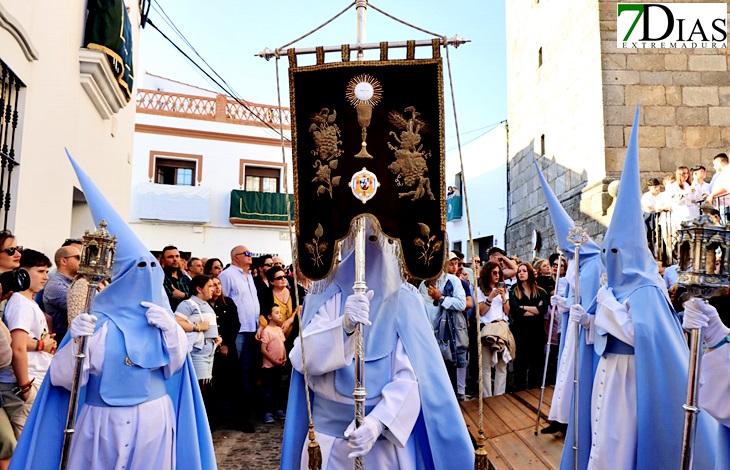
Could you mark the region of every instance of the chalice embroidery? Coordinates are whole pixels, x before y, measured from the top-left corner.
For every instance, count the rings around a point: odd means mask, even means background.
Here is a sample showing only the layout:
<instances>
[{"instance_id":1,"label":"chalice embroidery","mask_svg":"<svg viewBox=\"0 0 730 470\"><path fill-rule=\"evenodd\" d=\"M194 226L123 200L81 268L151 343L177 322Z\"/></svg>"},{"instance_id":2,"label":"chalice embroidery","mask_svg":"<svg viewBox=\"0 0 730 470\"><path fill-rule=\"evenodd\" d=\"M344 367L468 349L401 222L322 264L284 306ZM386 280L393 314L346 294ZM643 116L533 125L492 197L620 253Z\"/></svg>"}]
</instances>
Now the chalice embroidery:
<instances>
[{"instance_id":1,"label":"chalice embroidery","mask_svg":"<svg viewBox=\"0 0 730 470\"><path fill-rule=\"evenodd\" d=\"M361 128L362 144L362 149L354 156L357 158L374 158L367 151L367 129L371 121L373 108L377 105L382 98L382 87L379 81L370 75L366 74L362 74L351 79L347 86L346 97L356 109L358 118L358 122Z\"/></svg>"}]
</instances>

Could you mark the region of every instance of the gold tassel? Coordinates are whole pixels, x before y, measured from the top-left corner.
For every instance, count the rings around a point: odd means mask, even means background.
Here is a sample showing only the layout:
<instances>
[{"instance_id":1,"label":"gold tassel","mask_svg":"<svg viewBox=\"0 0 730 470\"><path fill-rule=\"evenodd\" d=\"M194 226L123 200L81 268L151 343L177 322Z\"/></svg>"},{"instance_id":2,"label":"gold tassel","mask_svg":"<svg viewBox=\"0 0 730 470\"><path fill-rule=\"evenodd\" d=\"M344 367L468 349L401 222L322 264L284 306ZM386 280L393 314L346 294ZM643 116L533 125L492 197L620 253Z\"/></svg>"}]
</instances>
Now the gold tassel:
<instances>
[{"instance_id":1,"label":"gold tassel","mask_svg":"<svg viewBox=\"0 0 730 470\"><path fill-rule=\"evenodd\" d=\"M475 457L474 470L489 470L489 464L487 452L485 448L485 437L483 433L480 433L477 440L477 447L475 450Z\"/></svg>"},{"instance_id":2,"label":"gold tassel","mask_svg":"<svg viewBox=\"0 0 730 470\"><path fill-rule=\"evenodd\" d=\"M309 426L309 439L310 441L308 445L308 466L309 470L320 470L322 465L322 457L320 447L316 440L312 423Z\"/></svg>"}]
</instances>

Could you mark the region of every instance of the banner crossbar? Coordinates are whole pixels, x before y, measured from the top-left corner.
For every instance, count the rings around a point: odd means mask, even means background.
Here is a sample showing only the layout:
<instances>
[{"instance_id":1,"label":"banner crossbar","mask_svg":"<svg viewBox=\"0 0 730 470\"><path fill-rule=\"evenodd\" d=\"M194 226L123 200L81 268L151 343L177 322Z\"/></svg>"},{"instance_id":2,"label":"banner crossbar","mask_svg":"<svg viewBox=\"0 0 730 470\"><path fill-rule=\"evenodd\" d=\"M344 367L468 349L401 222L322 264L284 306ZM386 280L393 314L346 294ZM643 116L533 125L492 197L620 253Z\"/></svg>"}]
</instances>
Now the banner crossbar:
<instances>
[{"instance_id":1,"label":"banner crossbar","mask_svg":"<svg viewBox=\"0 0 730 470\"><path fill-rule=\"evenodd\" d=\"M296 55L316 54L318 50L323 50L324 53L332 52L341 52L343 45L336 46L313 47L303 48L294 48L292 52ZM254 55L269 60L275 57L287 56L292 49L280 49L272 50L266 47L263 51ZM441 46L450 46L457 48L461 45L471 41L457 35L451 38L444 37L440 38ZM362 44L354 43L356 44L344 45L344 47L348 47L352 51L359 51L379 49L382 47L382 43L370 43ZM405 48L409 46L410 41L399 41L395 42L387 42L388 49ZM414 47L432 47L433 43L431 39L426 40L421 40L413 41Z\"/></svg>"}]
</instances>

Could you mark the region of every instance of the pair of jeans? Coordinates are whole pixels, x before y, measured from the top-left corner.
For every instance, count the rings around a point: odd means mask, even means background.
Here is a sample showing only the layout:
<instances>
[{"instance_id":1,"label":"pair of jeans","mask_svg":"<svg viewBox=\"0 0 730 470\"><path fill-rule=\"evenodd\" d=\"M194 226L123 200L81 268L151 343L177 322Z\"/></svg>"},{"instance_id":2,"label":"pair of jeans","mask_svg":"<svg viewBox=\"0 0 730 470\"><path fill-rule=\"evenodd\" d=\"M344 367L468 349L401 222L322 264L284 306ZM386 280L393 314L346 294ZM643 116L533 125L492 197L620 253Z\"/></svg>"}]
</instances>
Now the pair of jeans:
<instances>
[{"instance_id":1,"label":"pair of jeans","mask_svg":"<svg viewBox=\"0 0 730 470\"><path fill-rule=\"evenodd\" d=\"M272 414L279 410L283 410L283 405L281 389L282 372L283 368L282 366L275 366L270 368L262 368L261 372L262 380L262 390L263 394L264 412Z\"/></svg>"},{"instance_id":2,"label":"pair of jeans","mask_svg":"<svg viewBox=\"0 0 730 470\"><path fill-rule=\"evenodd\" d=\"M255 332L239 332L236 338L236 347L238 354L243 392L243 401L244 415L249 418L251 417L251 410L250 405L253 401L253 394L255 383L255 374L258 370L255 370L256 354L258 343L255 338Z\"/></svg>"}]
</instances>

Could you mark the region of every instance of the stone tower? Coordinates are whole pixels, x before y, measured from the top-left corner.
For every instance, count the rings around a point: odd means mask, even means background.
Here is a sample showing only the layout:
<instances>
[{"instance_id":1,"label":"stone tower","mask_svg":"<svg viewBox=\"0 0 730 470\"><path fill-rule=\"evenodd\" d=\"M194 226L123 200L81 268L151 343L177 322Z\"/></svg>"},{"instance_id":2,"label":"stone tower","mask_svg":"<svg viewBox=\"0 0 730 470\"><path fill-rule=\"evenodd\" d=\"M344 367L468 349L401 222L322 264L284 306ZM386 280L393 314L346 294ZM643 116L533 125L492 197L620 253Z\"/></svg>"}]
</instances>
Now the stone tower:
<instances>
[{"instance_id":1,"label":"stone tower","mask_svg":"<svg viewBox=\"0 0 730 470\"><path fill-rule=\"evenodd\" d=\"M537 159L550 184L568 212L599 242L612 215L613 198L609 192L609 183L620 176L636 104L641 107L639 143L642 176L660 178L680 165L704 165L712 174L712 157L730 148L730 56L727 49L623 49L617 47L617 2L608 0L507 0L506 11L509 146L507 252L532 260L531 237L533 230L540 232L542 247L536 254L543 257L555 250L556 242L532 160Z\"/></svg>"}]
</instances>

